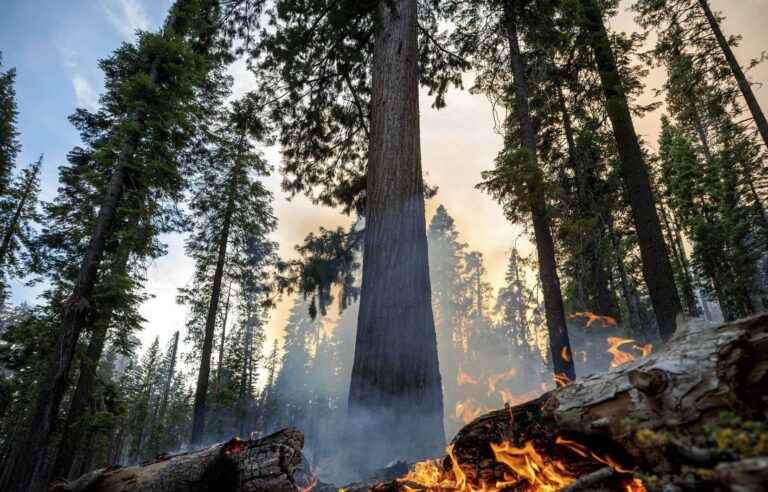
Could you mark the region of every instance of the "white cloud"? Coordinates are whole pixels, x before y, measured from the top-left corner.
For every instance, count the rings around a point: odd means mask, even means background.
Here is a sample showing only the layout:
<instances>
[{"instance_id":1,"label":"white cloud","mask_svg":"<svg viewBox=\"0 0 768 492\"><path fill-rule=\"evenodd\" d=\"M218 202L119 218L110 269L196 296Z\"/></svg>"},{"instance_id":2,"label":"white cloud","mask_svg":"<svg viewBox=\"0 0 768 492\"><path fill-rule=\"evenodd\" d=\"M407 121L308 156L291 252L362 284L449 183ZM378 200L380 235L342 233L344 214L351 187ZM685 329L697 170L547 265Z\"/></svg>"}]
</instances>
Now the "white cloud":
<instances>
[{"instance_id":1,"label":"white cloud","mask_svg":"<svg viewBox=\"0 0 768 492\"><path fill-rule=\"evenodd\" d=\"M62 65L70 72L70 78L75 94L77 107L82 107L91 110L96 110L98 107L99 92L94 82L93 77L86 76L78 62L78 52L65 46L59 46L58 48Z\"/></svg>"},{"instance_id":2,"label":"white cloud","mask_svg":"<svg viewBox=\"0 0 768 492\"><path fill-rule=\"evenodd\" d=\"M95 110L98 106L98 93L91 82L81 75L75 74L72 78L72 80L78 107L83 107L90 110Z\"/></svg>"},{"instance_id":3,"label":"white cloud","mask_svg":"<svg viewBox=\"0 0 768 492\"><path fill-rule=\"evenodd\" d=\"M137 30L147 30L150 25L150 21L139 0L102 0L101 3L108 19L117 30L126 38L132 38Z\"/></svg>"}]
</instances>

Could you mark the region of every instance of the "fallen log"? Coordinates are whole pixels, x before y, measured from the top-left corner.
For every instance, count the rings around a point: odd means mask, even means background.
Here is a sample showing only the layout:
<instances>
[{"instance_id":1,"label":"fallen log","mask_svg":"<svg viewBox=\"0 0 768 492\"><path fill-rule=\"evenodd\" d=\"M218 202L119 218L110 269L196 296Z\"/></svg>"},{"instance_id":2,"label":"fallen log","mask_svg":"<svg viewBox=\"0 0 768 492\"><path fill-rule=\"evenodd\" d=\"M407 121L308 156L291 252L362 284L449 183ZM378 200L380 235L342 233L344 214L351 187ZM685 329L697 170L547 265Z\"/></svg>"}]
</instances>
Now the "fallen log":
<instances>
[{"instance_id":1,"label":"fallen log","mask_svg":"<svg viewBox=\"0 0 768 492\"><path fill-rule=\"evenodd\" d=\"M768 405L768 314L718 326L696 321L683 323L664 349L649 357L631 362L607 372L579 379L529 402L483 415L463 428L452 441L448 456L438 462L440 478L423 480L410 475L399 482L400 490L633 490L717 490L738 492L768 490L768 457L743 456L707 442L705 437L713 432L725 411L731 418L763 423L754 442L763 442L768 455L768 428L765 424ZM392 481L382 481L366 490L398 490Z\"/></svg>"},{"instance_id":2,"label":"fallen log","mask_svg":"<svg viewBox=\"0 0 768 492\"><path fill-rule=\"evenodd\" d=\"M197 492L208 491L237 492L294 492L303 490L308 484L298 483L297 476L302 462L301 451L304 439L302 433L295 429L289 428L261 439L249 440L236 439L201 450L170 456L161 456L156 460L141 466L106 468L93 471L72 482L59 482L52 485L51 492Z\"/></svg>"}]
</instances>

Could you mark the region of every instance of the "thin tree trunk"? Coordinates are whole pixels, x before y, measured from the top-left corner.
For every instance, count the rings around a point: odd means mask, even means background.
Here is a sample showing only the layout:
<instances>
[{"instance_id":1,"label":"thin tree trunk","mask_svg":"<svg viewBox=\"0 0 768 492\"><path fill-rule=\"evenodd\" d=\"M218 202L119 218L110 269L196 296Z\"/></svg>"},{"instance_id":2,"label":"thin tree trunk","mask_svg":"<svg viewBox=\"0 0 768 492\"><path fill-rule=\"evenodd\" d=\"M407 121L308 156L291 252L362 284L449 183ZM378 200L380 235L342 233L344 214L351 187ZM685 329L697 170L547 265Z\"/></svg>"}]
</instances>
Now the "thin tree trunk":
<instances>
[{"instance_id":1,"label":"thin tree trunk","mask_svg":"<svg viewBox=\"0 0 768 492\"><path fill-rule=\"evenodd\" d=\"M379 0L372 73L371 122L366 197L366 223L364 240L362 288L348 408L352 460L366 459L361 468L381 466L394 459L410 460L433 455L444 447L443 402L429 276L419 127L417 20L417 0ZM403 442L397 443L391 439L392 435L402 436Z\"/></svg>"},{"instance_id":2,"label":"thin tree trunk","mask_svg":"<svg viewBox=\"0 0 768 492\"><path fill-rule=\"evenodd\" d=\"M745 75L719 25L718 21L710 8L708 0L697 0L719 45L734 77L735 78L765 145L768 147L768 122L755 96L751 86Z\"/></svg>"},{"instance_id":3,"label":"thin tree trunk","mask_svg":"<svg viewBox=\"0 0 768 492\"><path fill-rule=\"evenodd\" d=\"M24 190L19 200L11 220L7 227L0 246L0 272L3 272L12 239L16 235L22 213L30 196L36 178L39 173L42 158L34 165L33 170L25 184Z\"/></svg>"},{"instance_id":4,"label":"thin tree trunk","mask_svg":"<svg viewBox=\"0 0 768 492\"><path fill-rule=\"evenodd\" d=\"M650 338L647 332L644 328L640 312L640 302L629 280L624 263L624 257L619 238L614 228L613 219L610 214L605 218L606 228L610 238L623 296L625 300L627 307L630 328L635 337L641 339L638 341L647 342Z\"/></svg>"},{"instance_id":5,"label":"thin tree trunk","mask_svg":"<svg viewBox=\"0 0 768 492\"><path fill-rule=\"evenodd\" d=\"M667 213L667 208L664 203L660 201L659 207L665 228L668 234L668 242L680 270L681 276L683 299L689 316L695 317L699 315L695 294L693 288L693 283L688 266L686 255L681 243L676 235L677 231L673 230L672 222L670 220Z\"/></svg>"},{"instance_id":6,"label":"thin tree trunk","mask_svg":"<svg viewBox=\"0 0 768 492\"><path fill-rule=\"evenodd\" d=\"M194 446L202 443L205 427L207 395L208 391L215 324L221 292L221 287L226 259L231 223L235 207L235 200L239 169L233 168L229 189L229 195L218 246L218 255L204 333L201 361L198 377L194 403L191 443Z\"/></svg>"},{"instance_id":7,"label":"thin tree trunk","mask_svg":"<svg viewBox=\"0 0 768 492\"><path fill-rule=\"evenodd\" d=\"M176 331L173 336L168 370L166 376L162 397L159 409L159 418L162 423L164 421L168 403L169 395L174 376L178 347L179 335L179 331Z\"/></svg>"},{"instance_id":8,"label":"thin tree trunk","mask_svg":"<svg viewBox=\"0 0 768 492\"><path fill-rule=\"evenodd\" d=\"M221 391L222 377L221 377L223 366L223 360L226 337L226 330L230 305L231 296L232 282L230 281L228 288L227 299L225 303L224 317L223 318L221 339L218 356L217 367L217 389Z\"/></svg>"},{"instance_id":9,"label":"thin tree trunk","mask_svg":"<svg viewBox=\"0 0 768 492\"><path fill-rule=\"evenodd\" d=\"M539 276L541 280L553 367L555 375L563 375L570 380L576 379L568 334L560 284L558 276L554 243L551 232L551 226L542 184L538 175L534 175L528 181L526 185L529 196L539 265ZM514 78L515 110L523 145L535 167L538 166L536 136L529 108L529 94L524 65L518 41L517 18L519 6L516 0L506 0L504 6L505 21L510 49L510 63Z\"/></svg>"},{"instance_id":10,"label":"thin tree trunk","mask_svg":"<svg viewBox=\"0 0 768 492\"><path fill-rule=\"evenodd\" d=\"M99 316L98 312L87 320L86 331L90 332L91 336L85 357L81 363L77 385L71 401L66 420L60 440L65 445L59 447L52 471L54 478L65 478L69 476L73 461L77 453L81 451L81 447L85 434L81 420L84 416L93 394L98 366L106 341L108 329L112 319L113 311L112 306L106 306L103 315ZM123 247L114 262L112 280L116 279L125 274L130 256L130 248ZM132 218L127 230L136 230L136 220Z\"/></svg>"},{"instance_id":11,"label":"thin tree trunk","mask_svg":"<svg viewBox=\"0 0 768 492\"><path fill-rule=\"evenodd\" d=\"M656 316L661 337L666 342L676 330L676 319L682 308L674 279L674 274L656 210L649 175L632 119L626 95L607 31L603 23L602 12L597 0L581 0L583 26L590 39L600 77L608 115L611 121L620 159L620 170L630 202L642 258L644 277Z\"/></svg>"}]
</instances>

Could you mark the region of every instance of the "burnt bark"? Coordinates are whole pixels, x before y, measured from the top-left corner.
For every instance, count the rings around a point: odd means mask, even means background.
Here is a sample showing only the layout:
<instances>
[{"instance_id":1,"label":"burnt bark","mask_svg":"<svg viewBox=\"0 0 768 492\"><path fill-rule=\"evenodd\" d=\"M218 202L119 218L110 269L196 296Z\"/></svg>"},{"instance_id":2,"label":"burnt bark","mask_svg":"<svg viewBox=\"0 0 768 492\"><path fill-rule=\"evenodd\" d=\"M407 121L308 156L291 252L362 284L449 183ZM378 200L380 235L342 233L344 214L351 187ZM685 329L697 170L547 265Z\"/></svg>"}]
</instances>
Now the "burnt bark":
<instances>
[{"instance_id":1,"label":"burnt bark","mask_svg":"<svg viewBox=\"0 0 768 492\"><path fill-rule=\"evenodd\" d=\"M378 16L373 56L370 139L367 178L362 289L349 398L349 429L351 448L359 451L353 460L365 457L369 463L358 463L360 467L380 465L399 457L410 459L438 454L444 445L443 400L431 301L420 146L418 85L417 2L413 0L380 0L377 9ZM401 437L396 445L391 438L394 434Z\"/></svg>"},{"instance_id":2,"label":"burnt bark","mask_svg":"<svg viewBox=\"0 0 768 492\"><path fill-rule=\"evenodd\" d=\"M723 33L718 21L710 8L708 0L698 0L698 4L702 10L735 79L749 109L753 117L755 123L765 145L768 147L768 122L755 96L751 86L744 73L728 41Z\"/></svg>"},{"instance_id":3,"label":"burnt bark","mask_svg":"<svg viewBox=\"0 0 768 492\"><path fill-rule=\"evenodd\" d=\"M524 64L519 45L517 25L517 17L520 7L516 0L506 0L504 6L504 15L510 51L510 63L514 79L515 113L519 127L523 146L527 153L534 171L530 173L526 186L529 197L539 266L539 274L543 292L550 348L554 373L564 375L570 380L575 379L575 372L566 323L566 319L557 267L554 242L551 231L551 225L537 159L537 139L530 113L529 100L529 93Z\"/></svg>"},{"instance_id":4,"label":"burnt bark","mask_svg":"<svg viewBox=\"0 0 768 492\"><path fill-rule=\"evenodd\" d=\"M673 272L656 209L648 171L634 126L627 98L608 34L603 22L601 9L596 0L580 0L582 7L582 26L592 48L599 73L608 116L611 121L620 159L620 170L626 191L629 197L643 264L643 273L658 323L660 334L663 340L668 340L674 332L676 316L683 311L676 287Z\"/></svg>"},{"instance_id":5,"label":"burnt bark","mask_svg":"<svg viewBox=\"0 0 768 492\"><path fill-rule=\"evenodd\" d=\"M206 407L211 365L215 326L219 303L221 295L221 288L229 240L230 229L235 208L235 201L240 165L238 161L233 169L228 189L229 195L227 199L227 204L218 243L218 250L216 267L214 275L210 301L205 325L200 367L198 374L194 403L191 442L192 446L202 442L205 430Z\"/></svg>"},{"instance_id":6,"label":"burnt bark","mask_svg":"<svg viewBox=\"0 0 768 492\"><path fill-rule=\"evenodd\" d=\"M201 450L172 456L160 456L157 460L140 466L124 468L116 467L105 468L93 471L72 482L60 482L52 485L51 492L200 492L212 490L227 492L295 492L299 490L308 490L308 485L297 480L299 468L302 462L301 451L304 439L302 433L294 429L286 429L262 439L243 441L236 439Z\"/></svg>"}]
</instances>

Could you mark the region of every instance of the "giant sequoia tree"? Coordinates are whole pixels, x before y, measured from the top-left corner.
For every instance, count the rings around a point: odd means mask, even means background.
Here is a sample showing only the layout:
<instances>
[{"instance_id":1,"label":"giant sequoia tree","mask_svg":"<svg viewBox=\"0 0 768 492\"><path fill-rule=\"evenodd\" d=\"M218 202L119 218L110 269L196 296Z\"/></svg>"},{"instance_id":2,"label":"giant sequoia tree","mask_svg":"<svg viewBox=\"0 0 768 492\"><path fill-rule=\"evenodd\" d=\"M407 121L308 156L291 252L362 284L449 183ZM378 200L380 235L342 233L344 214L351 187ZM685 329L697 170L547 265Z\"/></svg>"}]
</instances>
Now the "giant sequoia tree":
<instances>
[{"instance_id":1,"label":"giant sequoia tree","mask_svg":"<svg viewBox=\"0 0 768 492\"><path fill-rule=\"evenodd\" d=\"M413 457L430 454L443 445L442 400L428 273L418 117L418 84L426 85L436 93L436 105L443 105L442 97L450 82L460 83L460 70L467 64L450 53L435 47L437 22L432 3L413 0L362 2L353 1L305 3L283 0L275 8L276 30L253 55L261 56L265 90L274 90L272 113L279 127L284 159L284 187L293 193L304 192L317 202L365 213L362 294L349 404L354 440L378 465L396 457ZM388 436L394 432L408 440L394 449Z\"/></svg>"},{"instance_id":2,"label":"giant sequoia tree","mask_svg":"<svg viewBox=\"0 0 768 492\"><path fill-rule=\"evenodd\" d=\"M400 456L414 457L431 455L443 445L443 402L431 301L424 210L424 187L422 179L418 104L418 18L416 0L400 0L396 2L379 2L377 8L370 108L371 133L368 154L362 288L356 345L349 399L349 416L357 438L374 447L372 454L376 459L387 460ZM396 454L389 446L388 436L393 434L410 437Z\"/></svg>"}]
</instances>

